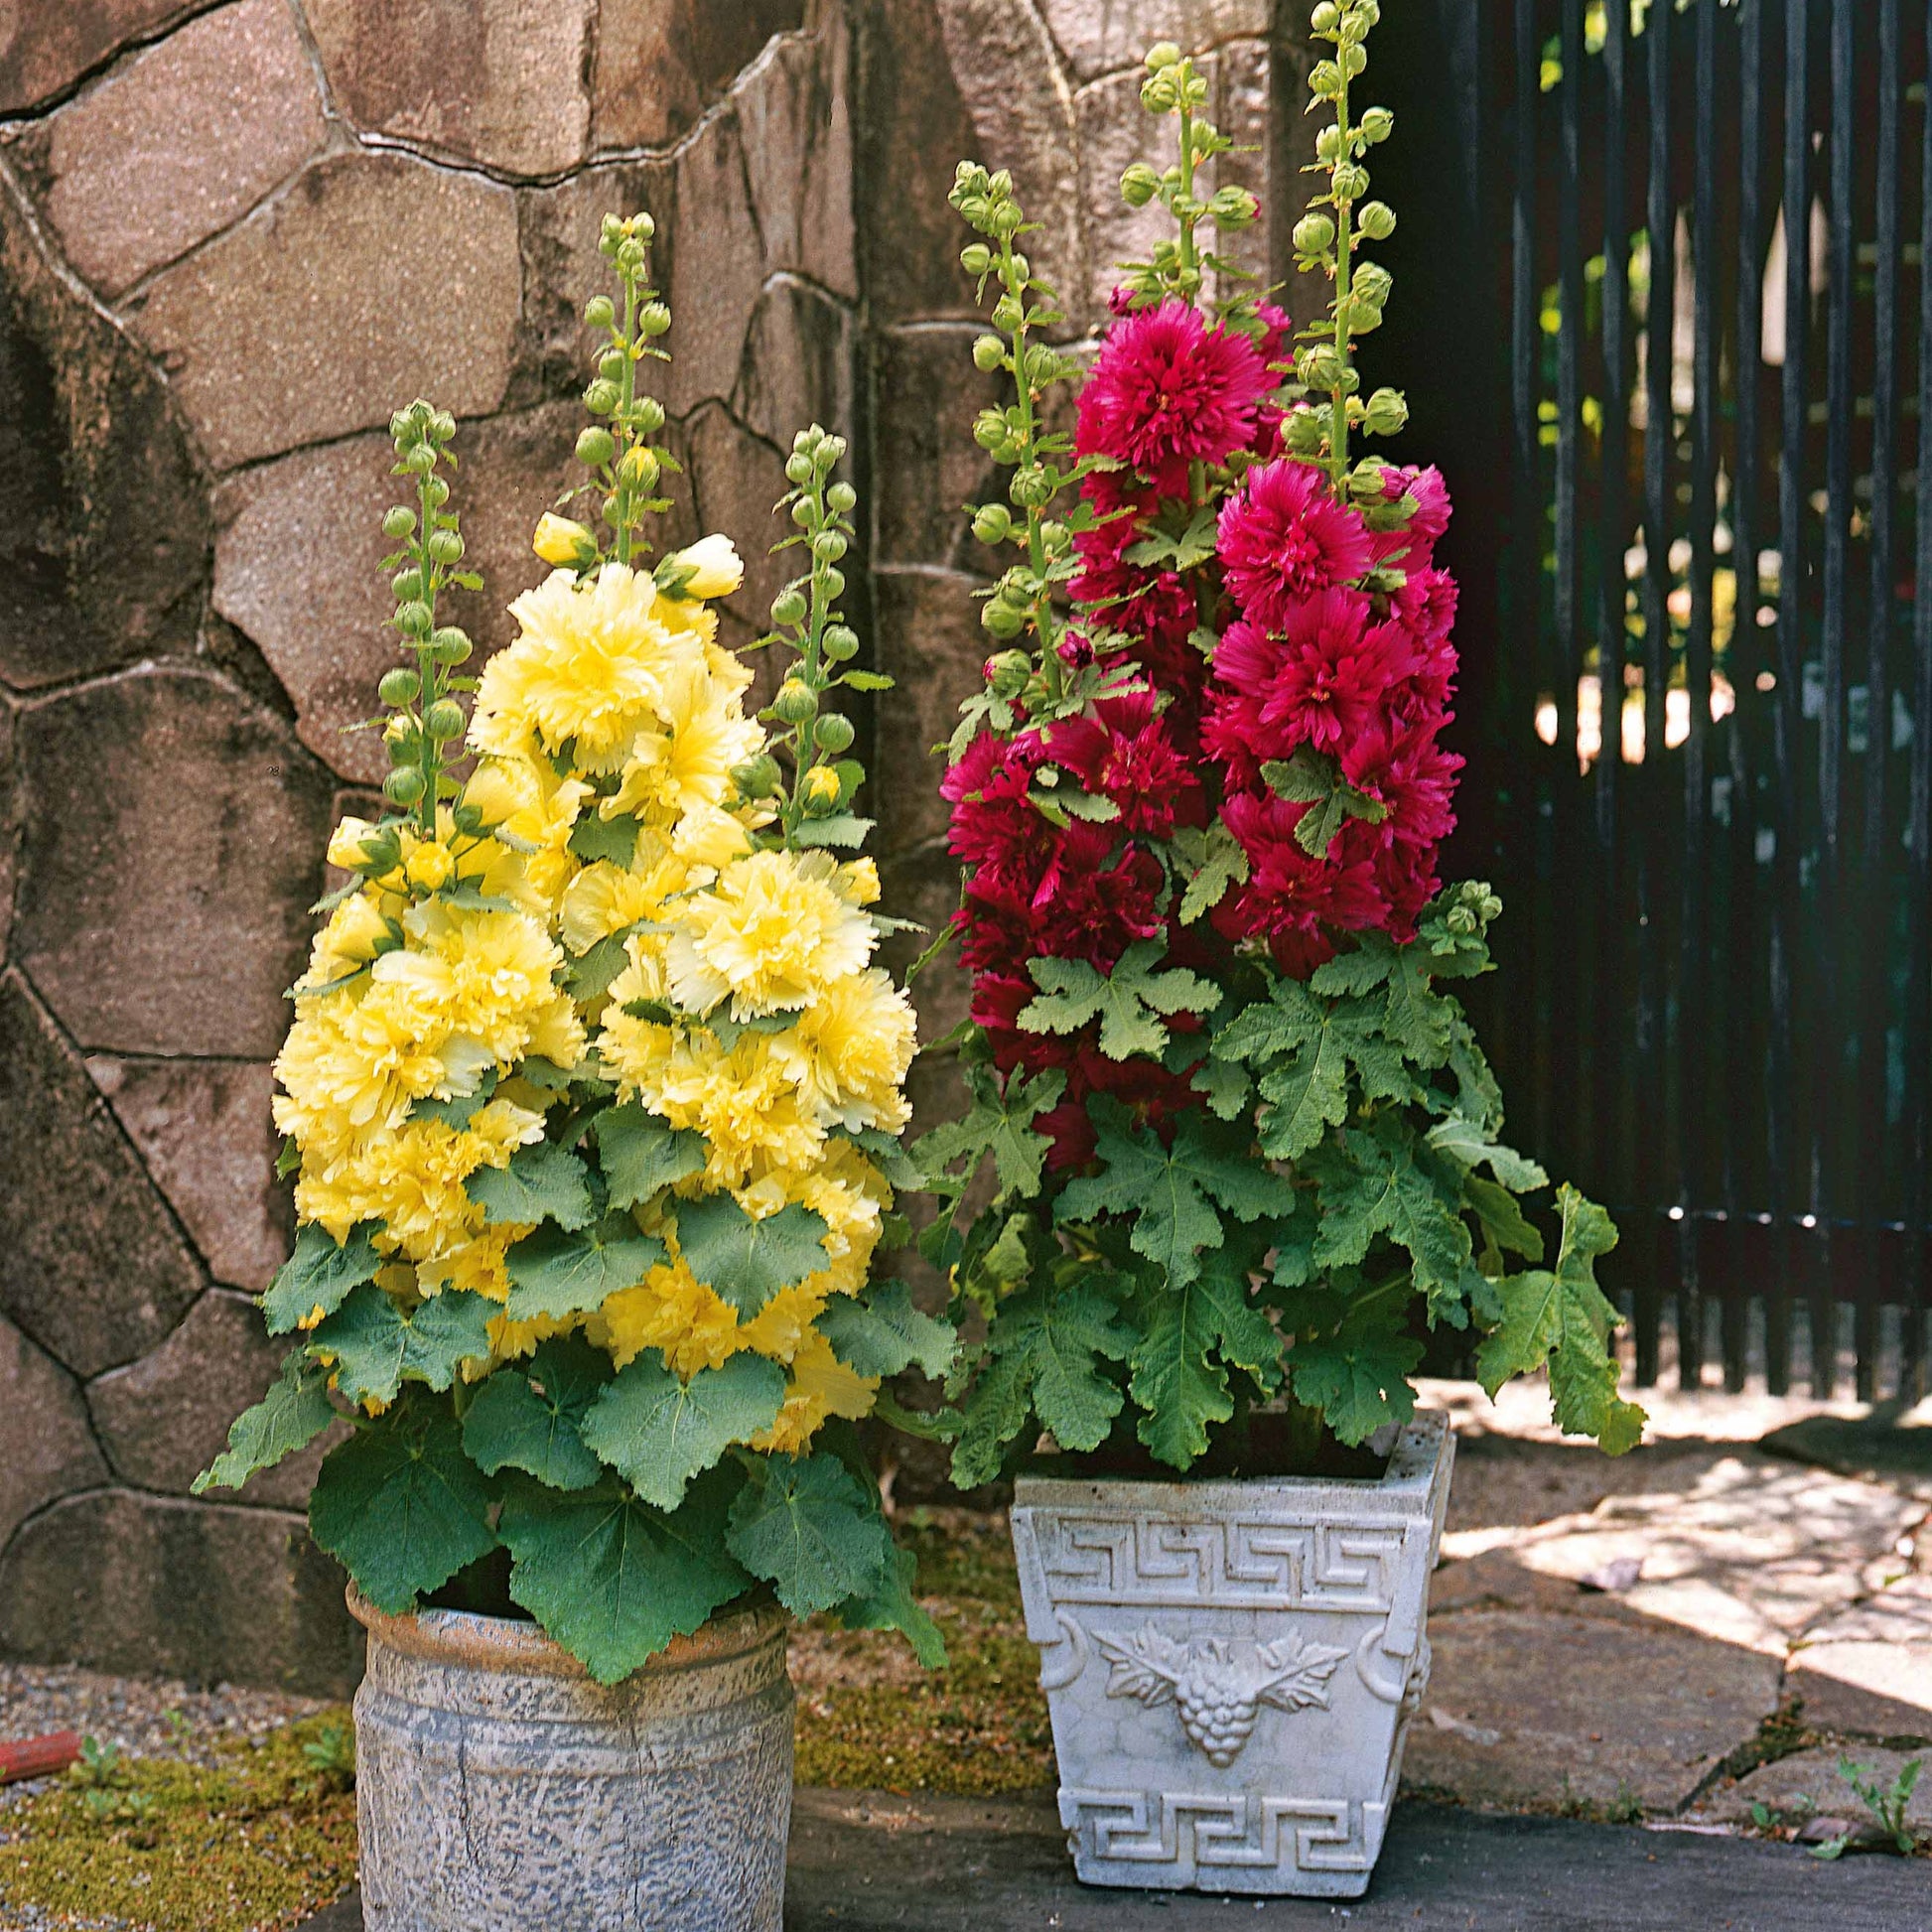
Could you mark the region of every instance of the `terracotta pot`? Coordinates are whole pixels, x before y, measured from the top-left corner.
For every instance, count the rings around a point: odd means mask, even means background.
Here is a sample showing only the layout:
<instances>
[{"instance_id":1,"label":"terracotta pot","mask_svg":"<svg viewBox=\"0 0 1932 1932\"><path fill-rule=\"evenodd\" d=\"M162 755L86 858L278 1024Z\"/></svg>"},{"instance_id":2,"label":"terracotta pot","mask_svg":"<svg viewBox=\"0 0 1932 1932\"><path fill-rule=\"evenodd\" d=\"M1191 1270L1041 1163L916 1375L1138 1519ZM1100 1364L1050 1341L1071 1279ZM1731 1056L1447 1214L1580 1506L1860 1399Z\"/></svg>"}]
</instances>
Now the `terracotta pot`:
<instances>
[{"instance_id":1,"label":"terracotta pot","mask_svg":"<svg viewBox=\"0 0 1932 1932\"><path fill-rule=\"evenodd\" d=\"M361 1894L368 1932L473 1932L483 1926L523 1932L780 1932L793 1756L793 1694L786 1670L787 1617L773 1606L721 1616L612 1688L598 1685L577 1661L531 1623L442 1609L390 1617L349 1587L349 1609L368 1630L368 1672L355 1698Z\"/></svg>"},{"instance_id":2,"label":"terracotta pot","mask_svg":"<svg viewBox=\"0 0 1932 1932\"><path fill-rule=\"evenodd\" d=\"M1431 1413L1399 1432L1380 1479L1275 1477L1192 1481L1020 1477L1012 1521L1029 1634L1040 1648L1060 1780L1059 1803L1079 1877L1088 1884L1351 1898L1366 1890L1395 1796L1405 1735L1428 1682L1427 1594L1446 1510L1454 1445L1445 1417Z\"/></svg>"}]
</instances>

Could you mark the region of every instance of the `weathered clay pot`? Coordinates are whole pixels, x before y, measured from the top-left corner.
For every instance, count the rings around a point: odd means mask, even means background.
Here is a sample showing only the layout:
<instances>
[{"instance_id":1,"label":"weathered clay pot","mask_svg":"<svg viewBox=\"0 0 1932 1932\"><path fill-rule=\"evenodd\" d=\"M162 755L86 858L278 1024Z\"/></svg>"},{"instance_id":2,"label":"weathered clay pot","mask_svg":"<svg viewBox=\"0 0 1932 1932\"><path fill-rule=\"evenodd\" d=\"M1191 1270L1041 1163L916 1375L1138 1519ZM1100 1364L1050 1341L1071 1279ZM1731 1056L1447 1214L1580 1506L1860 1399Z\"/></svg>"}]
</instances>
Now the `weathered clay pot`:
<instances>
[{"instance_id":1,"label":"weathered clay pot","mask_svg":"<svg viewBox=\"0 0 1932 1932\"><path fill-rule=\"evenodd\" d=\"M397 1617L374 1610L351 1586L348 1606L368 1630L368 1671L354 1701L363 1924L375 1932L780 1932L793 1758L793 1694L786 1670L786 1617L773 1607L721 1616L615 1687L599 1686L576 1660L530 1623L438 1609Z\"/></svg>"},{"instance_id":2,"label":"weathered clay pot","mask_svg":"<svg viewBox=\"0 0 1932 1932\"><path fill-rule=\"evenodd\" d=\"M1080 1879L1098 1885L1333 1897L1357 1897L1367 1888L1396 1790L1403 1744L1430 1674L1425 1607L1449 1491L1454 1442L1444 1416L1427 1414L1400 1432L1381 1479L1278 1478L1184 1482L1020 1477L1012 1517L1029 1635L1039 1647L1060 1778L1059 1805Z\"/></svg>"}]
</instances>

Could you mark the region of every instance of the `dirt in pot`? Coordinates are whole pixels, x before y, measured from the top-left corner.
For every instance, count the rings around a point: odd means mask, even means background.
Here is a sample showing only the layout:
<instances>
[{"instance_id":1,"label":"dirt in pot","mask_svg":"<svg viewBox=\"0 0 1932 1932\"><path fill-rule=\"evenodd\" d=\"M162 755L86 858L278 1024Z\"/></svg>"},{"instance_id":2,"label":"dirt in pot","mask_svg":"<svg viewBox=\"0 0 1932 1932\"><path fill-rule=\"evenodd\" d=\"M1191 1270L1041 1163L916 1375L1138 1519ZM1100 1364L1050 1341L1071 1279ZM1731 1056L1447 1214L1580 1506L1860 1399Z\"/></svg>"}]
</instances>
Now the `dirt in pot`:
<instances>
[{"instance_id":1,"label":"dirt in pot","mask_svg":"<svg viewBox=\"0 0 1932 1932\"><path fill-rule=\"evenodd\" d=\"M1308 1428L1308 1412L1273 1410L1248 1413L1218 1434L1206 1453L1183 1474L1156 1458L1134 1438L1117 1436L1095 1450L1080 1453L1051 1449L1031 1457L1021 1468L1024 1474L1066 1479L1134 1479L1173 1482L1182 1480L1318 1476L1378 1480L1386 1470L1390 1456L1365 1445L1348 1448L1323 1431Z\"/></svg>"}]
</instances>

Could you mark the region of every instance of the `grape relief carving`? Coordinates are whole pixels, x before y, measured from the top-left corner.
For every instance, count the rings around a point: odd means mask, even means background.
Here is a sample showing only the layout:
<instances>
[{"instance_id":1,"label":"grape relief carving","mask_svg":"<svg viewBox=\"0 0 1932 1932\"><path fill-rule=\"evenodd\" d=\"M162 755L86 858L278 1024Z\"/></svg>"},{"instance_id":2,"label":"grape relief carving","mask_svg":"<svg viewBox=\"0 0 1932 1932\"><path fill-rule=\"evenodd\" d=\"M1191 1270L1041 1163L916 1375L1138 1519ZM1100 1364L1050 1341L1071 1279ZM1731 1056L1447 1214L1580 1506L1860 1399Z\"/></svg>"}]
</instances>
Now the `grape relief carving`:
<instances>
[{"instance_id":1,"label":"grape relief carving","mask_svg":"<svg viewBox=\"0 0 1932 1932\"><path fill-rule=\"evenodd\" d=\"M1300 1640L1293 1632L1271 1642L1236 1646L1226 1639L1175 1640L1151 1623L1124 1639L1092 1631L1093 1641L1112 1666L1106 1696L1133 1698L1150 1708L1173 1702L1187 1739L1218 1769L1230 1765L1243 1749L1264 1706L1290 1712L1328 1705L1330 1679L1348 1650Z\"/></svg>"}]
</instances>

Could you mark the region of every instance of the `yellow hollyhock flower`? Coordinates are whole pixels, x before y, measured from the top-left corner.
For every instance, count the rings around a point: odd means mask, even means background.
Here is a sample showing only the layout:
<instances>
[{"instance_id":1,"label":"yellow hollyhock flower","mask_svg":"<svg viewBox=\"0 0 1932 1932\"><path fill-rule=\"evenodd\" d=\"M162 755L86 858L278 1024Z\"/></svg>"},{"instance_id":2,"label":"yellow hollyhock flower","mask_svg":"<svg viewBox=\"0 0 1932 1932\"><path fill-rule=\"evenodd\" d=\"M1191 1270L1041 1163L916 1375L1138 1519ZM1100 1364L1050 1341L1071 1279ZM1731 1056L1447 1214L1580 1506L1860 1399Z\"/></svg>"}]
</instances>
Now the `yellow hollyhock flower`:
<instances>
[{"instance_id":1,"label":"yellow hollyhock flower","mask_svg":"<svg viewBox=\"0 0 1932 1932\"><path fill-rule=\"evenodd\" d=\"M669 566L683 568L691 573L683 589L686 597L699 600L710 600L728 596L739 589L744 579L744 565L731 539L723 534L711 534L665 559Z\"/></svg>"}]
</instances>

